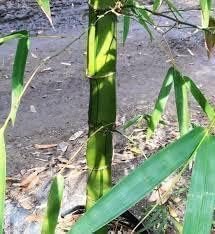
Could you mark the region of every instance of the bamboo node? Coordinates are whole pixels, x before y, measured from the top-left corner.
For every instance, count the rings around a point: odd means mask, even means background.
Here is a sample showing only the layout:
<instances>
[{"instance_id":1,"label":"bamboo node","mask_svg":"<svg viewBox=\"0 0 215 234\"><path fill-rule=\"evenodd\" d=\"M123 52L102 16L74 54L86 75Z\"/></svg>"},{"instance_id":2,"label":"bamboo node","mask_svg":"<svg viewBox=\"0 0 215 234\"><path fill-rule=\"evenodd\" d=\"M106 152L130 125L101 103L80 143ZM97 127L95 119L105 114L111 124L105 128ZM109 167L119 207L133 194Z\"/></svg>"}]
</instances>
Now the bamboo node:
<instances>
[{"instance_id":1,"label":"bamboo node","mask_svg":"<svg viewBox=\"0 0 215 234\"><path fill-rule=\"evenodd\" d=\"M107 165L109 166L105 166L98 168L92 168L88 167L88 170L93 171L100 171L106 169L111 168L111 165Z\"/></svg>"},{"instance_id":2,"label":"bamboo node","mask_svg":"<svg viewBox=\"0 0 215 234\"><path fill-rule=\"evenodd\" d=\"M89 79L101 79L108 78L115 75L117 73L115 72L110 72L104 75L96 75L96 74L92 76L88 75L85 76Z\"/></svg>"}]
</instances>

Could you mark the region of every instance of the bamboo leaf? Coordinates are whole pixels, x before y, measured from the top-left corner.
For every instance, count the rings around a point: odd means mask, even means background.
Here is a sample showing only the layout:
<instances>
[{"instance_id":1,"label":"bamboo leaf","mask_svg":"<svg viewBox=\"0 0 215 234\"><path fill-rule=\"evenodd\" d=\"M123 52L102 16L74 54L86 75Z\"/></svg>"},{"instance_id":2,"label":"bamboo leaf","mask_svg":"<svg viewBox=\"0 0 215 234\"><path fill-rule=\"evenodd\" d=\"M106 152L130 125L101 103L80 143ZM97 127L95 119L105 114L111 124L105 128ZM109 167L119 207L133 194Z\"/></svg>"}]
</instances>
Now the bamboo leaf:
<instances>
[{"instance_id":1,"label":"bamboo leaf","mask_svg":"<svg viewBox=\"0 0 215 234\"><path fill-rule=\"evenodd\" d=\"M214 150L215 148L215 136L208 136L204 141L199 149L197 153L195 162L192 174L191 185L188 195L187 205L183 233L186 234L207 234L211 233L211 227L213 218L213 214L215 202L215 188L214 184L215 172L214 168L215 164Z\"/></svg>"},{"instance_id":2,"label":"bamboo leaf","mask_svg":"<svg viewBox=\"0 0 215 234\"><path fill-rule=\"evenodd\" d=\"M11 105L10 116L12 123L13 124L14 124L16 115L20 101L20 96L23 90L23 85L25 68L28 54L29 44L28 32L27 31L23 31L18 33L18 35L21 34L24 36L20 38L18 42L15 58L13 67L12 80L12 96Z\"/></svg>"},{"instance_id":3,"label":"bamboo leaf","mask_svg":"<svg viewBox=\"0 0 215 234\"><path fill-rule=\"evenodd\" d=\"M139 23L143 26L148 33L149 34L151 41L153 38L153 37L150 29L146 22L146 20L145 20L140 16L138 15L137 19Z\"/></svg>"},{"instance_id":4,"label":"bamboo leaf","mask_svg":"<svg viewBox=\"0 0 215 234\"><path fill-rule=\"evenodd\" d=\"M177 111L177 113L179 128L181 136L185 134L189 131L190 125L189 109L188 104L188 94L187 89L186 82L182 75L176 70L175 69L174 76L174 83L175 95L175 99Z\"/></svg>"},{"instance_id":5,"label":"bamboo leaf","mask_svg":"<svg viewBox=\"0 0 215 234\"><path fill-rule=\"evenodd\" d=\"M6 180L6 150L5 146L4 133L3 129L0 129L0 232L1 234L3 233L4 221L4 216L5 198Z\"/></svg>"},{"instance_id":6,"label":"bamboo leaf","mask_svg":"<svg viewBox=\"0 0 215 234\"><path fill-rule=\"evenodd\" d=\"M27 35L26 31L18 31L20 32L15 32L5 36L1 38L0 39L0 45L1 45L11 40L15 39L19 39L28 37L28 33Z\"/></svg>"},{"instance_id":7,"label":"bamboo leaf","mask_svg":"<svg viewBox=\"0 0 215 234\"><path fill-rule=\"evenodd\" d=\"M48 202L46 211L43 222L42 227L42 234L54 234L57 225L59 213L61 205L63 195L64 185L64 180L63 176L59 175L53 179L53 180L48 198Z\"/></svg>"},{"instance_id":8,"label":"bamboo leaf","mask_svg":"<svg viewBox=\"0 0 215 234\"><path fill-rule=\"evenodd\" d=\"M155 107L149 119L148 123L147 138L151 137L152 133L153 134L161 119L161 117L164 111L172 86L173 82L174 68L170 68L168 71L163 83L158 97L156 102Z\"/></svg>"},{"instance_id":9,"label":"bamboo leaf","mask_svg":"<svg viewBox=\"0 0 215 234\"><path fill-rule=\"evenodd\" d=\"M163 0L155 0L153 4L153 11L157 11L161 5Z\"/></svg>"},{"instance_id":10,"label":"bamboo leaf","mask_svg":"<svg viewBox=\"0 0 215 234\"><path fill-rule=\"evenodd\" d=\"M126 122L123 127L124 130L135 124L136 124L144 118L144 116L142 115L138 115L134 117Z\"/></svg>"},{"instance_id":11,"label":"bamboo leaf","mask_svg":"<svg viewBox=\"0 0 215 234\"><path fill-rule=\"evenodd\" d=\"M86 234L94 232L118 216L131 207L145 196L164 179L174 171L185 163L191 156L205 134L204 128L197 128L170 145L149 158L148 160L144 162L136 169L122 180L122 181L112 188L112 190L105 195L82 217L77 222L69 233L72 234Z\"/></svg>"},{"instance_id":12,"label":"bamboo leaf","mask_svg":"<svg viewBox=\"0 0 215 234\"><path fill-rule=\"evenodd\" d=\"M144 8L144 6L142 6L138 3L136 2L134 6L134 9L133 10L136 15L137 20L145 29L148 33L150 37L151 41L153 37L150 29L148 25L148 23L153 24L153 20L152 19L148 13Z\"/></svg>"},{"instance_id":13,"label":"bamboo leaf","mask_svg":"<svg viewBox=\"0 0 215 234\"><path fill-rule=\"evenodd\" d=\"M187 86L191 92L193 96L200 106L207 116L210 121L212 121L213 120L215 115L215 111L213 107L212 107L208 101L199 89L192 80L188 77L184 77L184 78L186 81Z\"/></svg>"},{"instance_id":14,"label":"bamboo leaf","mask_svg":"<svg viewBox=\"0 0 215 234\"><path fill-rule=\"evenodd\" d=\"M208 31L205 32L205 36L206 46L208 56L210 59L210 57L215 45L215 33L214 35L215 29L215 20L214 18L210 16L209 19L209 24L210 32Z\"/></svg>"},{"instance_id":15,"label":"bamboo leaf","mask_svg":"<svg viewBox=\"0 0 215 234\"><path fill-rule=\"evenodd\" d=\"M200 0L200 3L202 11L202 21L203 27L207 28L209 24L210 13L212 2L211 0Z\"/></svg>"},{"instance_id":16,"label":"bamboo leaf","mask_svg":"<svg viewBox=\"0 0 215 234\"><path fill-rule=\"evenodd\" d=\"M127 38L129 32L130 24L130 17L125 15L123 18L124 18L123 29L123 45L125 45L125 42Z\"/></svg>"},{"instance_id":17,"label":"bamboo leaf","mask_svg":"<svg viewBox=\"0 0 215 234\"><path fill-rule=\"evenodd\" d=\"M171 11L177 13L179 17L180 16L182 19L182 16L175 5L173 4L172 0L165 0L165 2L166 2L168 6Z\"/></svg>"},{"instance_id":18,"label":"bamboo leaf","mask_svg":"<svg viewBox=\"0 0 215 234\"><path fill-rule=\"evenodd\" d=\"M150 15L144 8L145 7L138 7L137 6L136 11L141 18L149 23L153 24L154 23L153 20Z\"/></svg>"},{"instance_id":19,"label":"bamboo leaf","mask_svg":"<svg viewBox=\"0 0 215 234\"><path fill-rule=\"evenodd\" d=\"M54 28L51 16L50 3L50 1L48 0L37 0L37 2L40 7L45 14L49 21L52 27Z\"/></svg>"}]
</instances>

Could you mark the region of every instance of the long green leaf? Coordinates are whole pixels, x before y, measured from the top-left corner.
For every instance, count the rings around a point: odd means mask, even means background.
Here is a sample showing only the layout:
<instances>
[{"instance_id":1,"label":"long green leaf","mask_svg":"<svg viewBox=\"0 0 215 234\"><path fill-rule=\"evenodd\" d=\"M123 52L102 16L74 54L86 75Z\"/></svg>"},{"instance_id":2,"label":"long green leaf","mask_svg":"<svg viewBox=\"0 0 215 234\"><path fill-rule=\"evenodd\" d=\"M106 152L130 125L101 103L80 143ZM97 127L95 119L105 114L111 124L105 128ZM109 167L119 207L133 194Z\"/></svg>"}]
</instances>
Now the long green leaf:
<instances>
[{"instance_id":1,"label":"long green leaf","mask_svg":"<svg viewBox=\"0 0 215 234\"><path fill-rule=\"evenodd\" d=\"M1 38L0 39L0 45L1 45L11 40L16 39L24 38L28 37L28 33L27 35L26 31L18 31L20 32L15 32L5 36Z\"/></svg>"},{"instance_id":2,"label":"long green leaf","mask_svg":"<svg viewBox=\"0 0 215 234\"><path fill-rule=\"evenodd\" d=\"M134 8L131 10L133 10L135 15L136 15L137 20L145 29L148 33L150 37L151 41L153 37L152 34L152 33L148 25L148 23L153 24L153 21L151 17L148 13L144 8L145 7L141 5L137 2L135 2Z\"/></svg>"},{"instance_id":3,"label":"long green leaf","mask_svg":"<svg viewBox=\"0 0 215 234\"><path fill-rule=\"evenodd\" d=\"M126 122L123 126L123 130L125 130L133 125L134 125L141 121L144 117L143 115L138 115L134 117Z\"/></svg>"},{"instance_id":4,"label":"long green leaf","mask_svg":"<svg viewBox=\"0 0 215 234\"><path fill-rule=\"evenodd\" d=\"M125 45L125 42L127 38L129 32L130 24L130 17L125 15L123 18L124 18L123 25L123 45Z\"/></svg>"},{"instance_id":5,"label":"long green leaf","mask_svg":"<svg viewBox=\"0 0 215 234\"><path fill-rule=\"evenodd\" d=\"M215 172L214 168L215 164L215 156L214 152L215 146L215 136L208 136L204 141L199 149L197 153L192 175L191 184L190 190L188 194L187 206L186 210L184 227L183 232L185 234L207 234L211 233L211 228L213 216L214 207L215 203L215 182L214 184L215 176Z\"/></svg>"},{"instance_id":6,"label":"long green leaf","mask_svg":"<svg viewBox=\"0 0 215 234\"><path fill-rule=\"evenodd\" d=\"M19 39L17 48L13 67L12 80L12 95L11 106L10 117L13 124L14 124L16 115L20 101L20 95L22 94L23 88L24 75L27 58L28 54L29 46L29 40L28 33L27 31L23 31L18 33L18 35L22 34L24 36Z\"/></svg>"},{"instance_id":7,"label":"long green leaf","mask_svg":"<svg viewBox=\"0 0 215 234\"><path fill-rule=\"evenodd\" d=\"M175 69L174 76L174 83L175 95L175 99L177 111L178 120L179 128L181 136L185 134L189 131L190 125L189 107L188 104L188 94L187 89L186 82L182 75L176 70Z\"/></svg>"},{"instance_id":8,"label":"long green leaf","mask_svg":"<svg viewBox=\"0 0 215 234\"><path fill-rule=\"evenodd\" d=\"M209 59L211 55L215 46L215 33L214 35L215 29L215 18L211 16L209 18L209 23L208 27L210 28L210 31L205 31L205 38L206 46L208 57Z\"/></svg>"},{"instance_id":9,"label":"long green leaf","mask_svg":"<svg viewBox=\"0 0 215 234\"><path fill-rule=\"evenodd\" d=\"M187 86L195 99L207 116L210 121L212 121L213 120L215 115L215 111L213 107L212 107L208 101L197 86L195 84L189 77L184 77L184 78L186 82Z\"/></svg>"},{"instance_id":10,"label":"long green leaf","mask_svg":"<svg viewBox=\"0 0 215 234\"><path fill-rule=\"evenodd\" d=\"M202 21L203 27L207 28L209 24L210 13L212 2L211 0L200 0L200 3L202 11Z\"/></svg>"},{"instance_id":11,"label":"long green leaf","mask_svg":"<svg viewBox=\"0 0 215 234\"><path fill-rule=\"evenodd\" d=\"M161 5L162 4L162 0L155 0L153 4L153 11L157 11Z\"/></svg>"},{"instance_id":12,"label":"long green leaf","mask_svg":"<svg viewBox=\"0 0 215 234\"><path fill-rule=\"evenodd\" d=\"M180 16L182 19L182 16L180 12L178 11L177 7L173 4L172 0L165 0L165 1L167 4L169 8L173 13L177 13L179 17Z\"/></svg>"},{"instance_id":13,"label":"long green leaf","mask_svg":"<svg viewBox=\"0 0 215 234\"><path fill-rule=\"evenodd\" d=\"M50 1L48 0L37 0L37 2L40 7L45 14L49 21L52 27L53 27L53 24L51 16Z\"/></svg>"},{"instance_id":14,"label":"long green leaf","mask_svg":"<svg viewBox=\"0 0 215 234\"><path fill-rule=\"evenodd\" d=\"M77 222L69 233L72 234L88 234L94 232L118 216L131 207L145 196L164 179L174 171L185 163L191 156L205 134L204 128L196 128L182 138L160 151L143 163L129 175L123 179L120 183L113 187L112 190L105 195Z\"/></svg>"},{"instance_id":15,"label":"long green leaf","mask_svg":"<svg viewBox=\"0 0 215 234\"><path fill-rule=\"evenodd\" d=\"M42 226L42 234L54 234L57 225L60 208L63 195L64 185L64 180L63 176L59 175L53 179L48 199L48 203L45 215Z\"/></svg>"},{"instance_id":16,"label":"long green leaf","mask_svg":"<svg viewBox=\"0 0 215 234\"><path fill-rule=\"evenodd\" d=\"M6 153L4 137L4 133L3 129L0 129L0 234L4 233L3 232L4 222L4 215L5 197L6 179Z\"/></svg>"},{"instance_id":17,"label":"long green leaf","mask_svg":"<svg viewBox=\"0 0 215 234\"><path fill-rule=\"evenodd\" d=\"M168 71L163 83L158 97L156 102L155 107L150 118L148 123L147 138L151 137L152 133L153 134L161 119L161 117L164 111L172 86L173 82L174 68L170 68Z\"/></svg>"}]
</instances>

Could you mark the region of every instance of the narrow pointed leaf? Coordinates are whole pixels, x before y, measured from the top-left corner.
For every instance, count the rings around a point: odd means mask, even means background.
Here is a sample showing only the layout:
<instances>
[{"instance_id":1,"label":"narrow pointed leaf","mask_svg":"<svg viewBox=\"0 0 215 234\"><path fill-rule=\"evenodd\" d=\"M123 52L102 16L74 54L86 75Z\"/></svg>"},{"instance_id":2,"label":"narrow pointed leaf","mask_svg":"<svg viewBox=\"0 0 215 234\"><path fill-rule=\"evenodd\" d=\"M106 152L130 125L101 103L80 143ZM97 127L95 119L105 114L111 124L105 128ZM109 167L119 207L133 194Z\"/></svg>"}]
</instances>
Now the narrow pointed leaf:
<instances>
[{"instance_id":1,"label":"narrow pointed leaf","mask_svg":"<svg viewBox=\"0 0 215 234\"><path fill-rule=\"evenodd\" d=\"M123 126L123 128L124 130L130 127L135 124L136 124L144 118L144 116L142 115L138 115L134 117L126 122Z\"/></svg>"},{"instance_id":2,"label":"narrow pointed leaf","mask_svg":"<svg viewBox=\"0 0 215 234\"><path fill-rule=\"evenodd\" d=\"M20 32L15 32L5 36L1 38L0 39L0 45L1 45L11 40L16 39L25 38L29 36L27 35L26 31L18 31Z\"/></svg>"},{"instance_id":3,"label":"narrow pointed leaf","mask_svg":"<svg viewBox=\"0 0 215 234\"><path fill-rule=\"evenodd\" d=\"M165 2L166 2L168 6L171 11L178 14L178 17L179 15L182 19L182 16L180 12L178 11L177 7L173 4L172 0L165 0Z\"/></svg>"},{"instance_id":4,"label":"narrow pointed leaf","mask_svg":"<svg viewBox=\"0 0 215 234\"><path fill-rule=\"evenodd\" d=\"M130 24L130 17L125 15L123 18L124 18L123 27L123 45L125 45L125 42L127 38L129 32Z\"/></svg>"},{"instance_id":5,"label":"narrow pointed leaf","mask_svg":"<svg viewBox=\"0 0 215 234\"><path fill-rule=\"evenodd\" d=\"M148 33L150 37L150 38L152 41L153 37L150 29L146 22L142 17L138 16L137 21L138 19L138 21L145 29Z\"/></svg>"},{"instance_id":6,"label":"narrow pointed leaf","mask_svg":"<svg viewBox=\"0 0 215 234\"><path fill-rule=\"evenodd\" d=\"M152 24L154 23L152 17L151 19L151 15L145 10L144 6L142 6L137 3L136 4L136 11L139 16L144 20L145 20L150 23Z\"/></svg>"},{"instance_id":7,"label":"narrow pointed leaf","mask_svg":"<svg viewBox=\"0 0 215 234\"><path fill-rule=\"evenodd\" d=\"M200 128L196 128L186 135L174 143L165 148L149 158L148 160L144 162L136 169L115 186L105 195L77 222L69 233L72 234L89 234L94 232L118 216L138 202L158 185L164 179L174 171L183 165L191 156L203 137L205 133L204 129Z\"/></svg>"},{"instance_id":8,"label":"narrow pointed leaf","mask_svg":"<svg viewBox=\"0 0 215 234\"><path fill-rule=\"evenodd\" d=\"M191 186L188 195L187 205L183 233L186 234L207 234L211 233L211 227L213 218L213 214L215 203L215 183L214 185L215 173L214 167L215 165L215 156L214 152L215 146L215 136L208 136L201 145L197 153L192 175Z\"/></svg>"},{"instance_id":9,"label":"narrow pointed leaf","mask_svg":"<svg viewBox=\"0 0 215 234\"><path fill-rule=\"evenodd\" d=\"M5 197L6 179L6 153L4 137L4 133L3 129L0 129L0 232L1 234L3 233L4 221L4 213L5 201Z\"/></svg>"},{"instance_id":10,"label":"narrow pointed leaf","mask_svg":"<svg viewBox=\"0 0 215 234\"><path fill-rule=\"evenodd\" d=\"M209 59L211 55L215 45L215 20L214 18L210 16L209 20L209 24L210 32L208 31L205 32L205 39L207 52Z\"/></svg>"},{"instance_id":11,"label":"narrow pointed leaf","mask_svg":"<svg viewBox=\"0 0 215 234\"><path fill-rule=\"evenodd\" d=\"M37 0L37 2L40 7L43 11L48 19L52 27L53 27L53 24L51 16L50 3L50 1L48 0Z\"/></svg>"},{"instance_id":12,"label":"narrow pointed leaf","mask_svg":"<svg viewBox=\"0 0 215 234\"><path fill-rule=\"evenodd\" d=\"M197 86L195 84L189 77L184 77L184 78L186 81L187 86L195 99L207 116L210 121L212 121L213 120L215 115L215 111L213 107L212 107L208 101Z\"/></svg>"},{"instance_id":13,"label":"narrow pointed leaf","mask_svg":"<svg viewBox=\"0 0 215 234\"><path fill-rule=\"evenodd\" d=\"M162 0L155 0L153 4L153 11L157 11L161 5L162 4Z\"/></svg>"},{"instance_id":14,"label":"narrow pointed leaf","mask_svg":"<svg viewBox=\"0 0 215 234\"><path fill-rule=\"evenodd\" d=\"M142 6L137 3L136 2L133 10L136 15L136 18L139 23L143 26L148 33L150 37L151 41L153 37L152 34L152 33L148 25L148 23L149 23L153 24L153 20L152 19L144 9Z\"/></svg>"},{"instance_id":15,"label":"narrow pointed leaf","mask_svg":"<svg viewBox=\"0 0 215 234\"><path fill-rule=\"evenodd\" d=\"M42 234L54 234L58 222L58 218L60 210L63 195L64 185L64 180L63 176L59 175L53 179L53 180L48 198L48 202L46 211L42 226Z\"/></svg>"},{"instance_id":16,"label":"narrow pointed leaf","mask_svg":"<svg viewBox=\"0 0 215 234\"><path fill-rule=\"evenodd\" d=\"M181 136L185 134L189 131L190 125L190 120L188 102L188 94L187 89L186 82L182 75L176 70L175 69L174 76L174 84L175 96L175 100L176 104L178 121L180 134Z\"/></svg>"},{"instance_id":17,"label":"narrow pointed leaf","mask_svg":"<svg viewBox=\"0 0 215 234\"><path fill-rule=\"evenodd\" d=\"M202 11L202 21L203 27L207 28L209 24L210 13L212 2L211 0L200 0L200 3Z\"/></svg>"},{"instance_id":18,"label":"narrow pointed leaf","mask_svg":"<svg viewBox=\"0 0 215 234\"><path fill-rule=\"evenodd\" d=\"M153 110L152 114L149 119L148 124L147 136L149 139L154 132L158 125L161 120L161 118L166 106L172 86L173 82L174 68L170 68L169 71L168 71L163 83L157 100L155 106L154 110Z\"/></svg>"},{"instance_id":19,"label":"narrow pointed leaf","mask_svg":"<svg viewBox=\"0 0 215 234\"><path fill-rule=\"evenodd\" d=\"M28 54L29 44L28 32L24 31L21 33L23 34L23 38L20 38L18 42L15 58L13 67L12 80L12 95L11 106L10 117L12 121L13 125L14 124L16 115L20 101L20 95L22 94L23 88L24 75L27 58Z\"/></svg>"}]
</instances>

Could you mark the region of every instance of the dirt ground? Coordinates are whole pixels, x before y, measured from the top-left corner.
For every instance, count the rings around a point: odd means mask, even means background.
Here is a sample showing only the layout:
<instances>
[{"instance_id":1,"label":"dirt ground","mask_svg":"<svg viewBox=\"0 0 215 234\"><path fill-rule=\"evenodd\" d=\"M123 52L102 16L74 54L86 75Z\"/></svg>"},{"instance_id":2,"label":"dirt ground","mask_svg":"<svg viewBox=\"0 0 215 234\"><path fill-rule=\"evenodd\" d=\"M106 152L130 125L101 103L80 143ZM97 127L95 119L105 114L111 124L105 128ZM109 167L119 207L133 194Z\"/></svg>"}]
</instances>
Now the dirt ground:
<instances>
[{"instance_id":1,"label":"dirt ground","mask_svg":"<svg viewBox=\"0 0 215 234\"><path fill-rule=\"evenodd\" d=\"M8 176L12 176L18 173L24 174L26 169L40 167L50 162L62 151L64 146L69 146L67 156L72 155L85 140L87 132L87 118L89 91L89 85L85 77L86 33L62 53L44 66L34 79L24 97L17 116L17 120L14 128L10 128L7 133L7 140ZM138 114L145 114L150 113L166 73L170 65L169 48L174 57L177 67L185 74L192 78L209 98L211 102L215 101L214 91L215 84L214 73L215 61L212 57L209 61L204 46L203 33L191 28L181 29L173 29L163 36L155 31L152 42L142 27L135 22L132 25L125 47L122 46L122 25L119 19L118 74L118 109L117 124L121 124L126 120ZM87 28L87 4L80 0L74 0L52 1L52 12L55 32L50 26L43 14L31 0L15 1L0 1L0 34L5 34L15 30L28 29L32 35L30 52L26 72L26 80L30 77L32 72L42 59L52 55L61 50L69 43L80 36ZM0 47L1 54L0 61L0 124L4 121L9 111L10 95L10 80L13 58L15 50L15 42L11 42ZM138 163L139 159L132 163L128 160L126 164L122 158L117 170L112 171L116 182L122 175L128 173L123 168L130 170ZM174 98L170 99L166 113L168 122L175 130L175 115ZM198 11L183 12L184 20L196 24L200 24L200 17ZM122 156L122 152L125 142L120 137L116 137L115 146L116 158ZM168 127L166 132L162 132L157 139L157 143L166 144L166 139L170 140L178 134L169 130L173 136L168 136ZM39 150L34 144L55 144L58 146L52 150ZM192 0L188 1L179 0L178 3L181 8L196 6L196 1ZM193 119L202 117L197 107L191 102L193 113ZM161 19L160 24L165 25L170 23L165 19ZM80 140L76 140L75 133L81 134ZM152 150L147 150L146 155L152 153ZM75 140L69 140L72 135ZM117 172L121 168L123 172ZM86 178L82 174L80 178ZM140 159L144 157L141 153Z\"/></svg>"},{"instance_id":2,"label":"dirt ground","mask_svg":"<svg viewBox=\"0 0 215 234\"><path fill-rule=\"evenodd\" d=\"M88 82L84 77L85 71L85 43L86 36L84 36L58 57L49 62L37 76L28 90L22 102L17 118L15 127L8 131L7 145L8 155L8 175L17 174L21 169L33 167L43 164L40 158L47 160L50 158L42 156L33 149L33 144L50 143L57 143L68 140L71 135L78 131L87 132ZM152 42L146 33L138 24L134 22L125 47L119 42L118 81L118 120L125 119L141 113L149 113L156 97L167 70L169 66L167 48L161 35L156 33ZM86 2L69 0L71 1L53 1L53 20L56 31L52 30L46 19L36 6L28 1L8 1L0 6L0 30L2 34L21 29L28 29L33 36L31 43L31 53L29 57L26 72L26 80L41 59L61 50L64 46L84 31L87 27L86 14ZM213 101L213 89L215 82L213 77L214 63L213 59L208 61L204 47L202 32L197 32L193 29L170 30L165 36L174 55L177 65L185 74L193 78ZM10 94L9 90L12 58L14 54L15 44L12 42L1 47L0 76L0 110L1 122L5 119L9 110ZM190 22L199 22L199 14L195 10L183 17ZM191 0L181 4L184 8L196 5ZM170 103L169 114L174 116L175 112ZM60 38L51 38L47 35L56 35ZM121 33L121 26L119 22L119 28ZM163 20L164 24L168 22Z\"/></svg>"}]
</instances>

